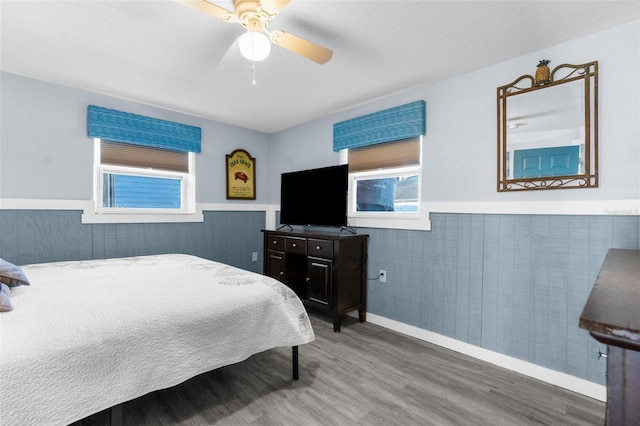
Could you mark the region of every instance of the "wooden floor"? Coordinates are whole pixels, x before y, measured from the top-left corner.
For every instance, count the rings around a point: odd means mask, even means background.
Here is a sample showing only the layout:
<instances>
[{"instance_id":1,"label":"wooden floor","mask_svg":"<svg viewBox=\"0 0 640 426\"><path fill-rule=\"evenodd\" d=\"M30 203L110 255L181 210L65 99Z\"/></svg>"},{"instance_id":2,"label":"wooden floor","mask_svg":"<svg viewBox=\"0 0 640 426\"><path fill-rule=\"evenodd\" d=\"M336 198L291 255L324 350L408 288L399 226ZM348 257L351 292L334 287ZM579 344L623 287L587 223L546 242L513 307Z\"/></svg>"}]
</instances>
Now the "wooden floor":
<instances>
[{"instance_id":1,"label":"wooden floor","mask_svg":"<svg viewBox=\"0 0 640 426\"><path fill-rule=\"evenodd\" d=\"M329 318L312 312L312 321L316 335L316 342L300 347L300 381L293 381L291 377L291 348L271 350L254 356L242 363L217 370L194 378L176 387L156 392L124 404L124 425L427 425L604 425L604 407L603 403L492 365L368 323L362 324L349 317L345 319L341 333L333 333ZM109 412L105 411L82 421L77 426L109 424Z\"/></svg>"}]
</instances>

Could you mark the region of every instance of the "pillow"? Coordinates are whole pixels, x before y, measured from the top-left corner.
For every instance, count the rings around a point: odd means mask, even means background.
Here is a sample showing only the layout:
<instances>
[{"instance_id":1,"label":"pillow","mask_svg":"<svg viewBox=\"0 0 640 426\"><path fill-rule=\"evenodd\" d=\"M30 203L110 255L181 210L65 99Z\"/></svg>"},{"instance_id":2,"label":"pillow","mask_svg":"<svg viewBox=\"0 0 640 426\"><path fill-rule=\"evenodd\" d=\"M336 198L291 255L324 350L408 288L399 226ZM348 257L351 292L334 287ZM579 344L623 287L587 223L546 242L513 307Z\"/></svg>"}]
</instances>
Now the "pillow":
<instances>
[{"instance_id":1,"label":"pillow","mask_svg":"<svg viewBox=\"0 0 640 426\"><path fill-rule=\"evenodd\" d=\"M7 284L1 283L0 286L0 312L7 312L12 310L13 309L10 301L10 289Z\"/></svg>"},{"instance_id":2,"label":"pillow","mask_svg":"<svg viewBox=\"0 0 640 426\"><path fill-rule=\"evenodd\" d=\"M10 287L16 287L22 285L30 285L29 281L23 272L21 268L6 261L0 258L0 283L6 284Z\"/></svg>"}]
</instances>

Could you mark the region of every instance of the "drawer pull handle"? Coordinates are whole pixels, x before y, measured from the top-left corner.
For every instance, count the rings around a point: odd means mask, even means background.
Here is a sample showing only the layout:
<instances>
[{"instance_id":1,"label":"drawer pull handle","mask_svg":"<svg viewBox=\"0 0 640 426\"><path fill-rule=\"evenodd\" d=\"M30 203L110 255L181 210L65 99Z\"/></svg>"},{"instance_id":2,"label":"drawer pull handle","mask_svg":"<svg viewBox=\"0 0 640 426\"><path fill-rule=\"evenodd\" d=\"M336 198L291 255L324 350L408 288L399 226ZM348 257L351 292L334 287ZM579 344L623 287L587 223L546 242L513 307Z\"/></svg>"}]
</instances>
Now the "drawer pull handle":
<instances>
[{"instance_id":1,"label":"drawer pull handle","mask_svg":"<svg viewBox=\"0 0 640 426\"><path fill-rule=\"evenodd\" d=\"M321 248L318 244L316 247L316 250L321 250Z\"/></svg>"},{"instance_id":2,"label":"drawer pull handle","mask_svg":"<svg viewBox=\"0 0 640 426\"><path fill-rule=\"evenodd\" d=\"M294 243L293 242L292 247L296 247L297 245L298 244Z\"/></svg>"},{"instance_id":3,"label":"drawer pull handle","mask_svg":"<svg viewBox=\"0 0 640 426\"><path fill-rule=\"evenodd\" d=\"M598 359L603 358L607 358L607 354L602 352L598 349L597 355Z\"/></svg>"},{"instance_id":4,"label":"drawer pull handle","mask_svg":"<svg viewBox=\"0 0 640 426\"><path fill-rule=\"evenodd\" d=\"M284 275L284 272L282 271L281 270L279 274L280 276Z\"/></svg>"},{"instance_id":5,"label":"drawer pull handle","mask_svg":"<svg viewBox=\"0 0 640 426\"><path fill-rule=\"evenodd\" d=\"M274 245L278 243L277 242L275 239L273 242Z\"/></svg>"}]
</instances>

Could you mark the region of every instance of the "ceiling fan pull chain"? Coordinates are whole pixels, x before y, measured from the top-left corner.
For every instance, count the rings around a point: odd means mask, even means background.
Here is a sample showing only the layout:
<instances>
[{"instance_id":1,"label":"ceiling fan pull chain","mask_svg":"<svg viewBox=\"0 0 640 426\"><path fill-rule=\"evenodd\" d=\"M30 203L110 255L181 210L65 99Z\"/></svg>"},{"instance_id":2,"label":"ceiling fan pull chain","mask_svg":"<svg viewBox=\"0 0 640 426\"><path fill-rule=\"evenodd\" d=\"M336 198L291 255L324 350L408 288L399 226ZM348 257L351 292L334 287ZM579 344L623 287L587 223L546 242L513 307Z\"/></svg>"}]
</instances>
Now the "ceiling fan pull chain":
<instances>
[{"instance_id":1,"label":"ceiling fan pull chain","mask_svg":"<svg viewBox=\"0 0 640 426\"><path fill-rule=\"evenodd\" d=\"M253 61L252 66L252 71L253 77L252 84L254 85L256 84L255 73L256 69L255 65L255 61Z\"/></svg>"}]
</instances>

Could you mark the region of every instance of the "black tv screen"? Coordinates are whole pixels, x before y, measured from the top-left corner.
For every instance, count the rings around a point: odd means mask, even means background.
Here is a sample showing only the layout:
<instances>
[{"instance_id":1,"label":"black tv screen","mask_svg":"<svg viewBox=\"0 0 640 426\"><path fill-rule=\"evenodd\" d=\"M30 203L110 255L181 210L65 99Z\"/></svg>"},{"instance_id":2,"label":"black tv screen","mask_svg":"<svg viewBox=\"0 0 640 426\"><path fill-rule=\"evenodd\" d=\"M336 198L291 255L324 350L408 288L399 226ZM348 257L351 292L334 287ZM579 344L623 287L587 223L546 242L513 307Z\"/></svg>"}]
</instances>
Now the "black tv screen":
<instances>
[{"instance_id":1,"label":"black tv screen","mask_svg":"<svg viewBox=\"0 0 640 426\"><path fill-rule=\"evenodd\" d=\"M288 225L347 226L348 165L340 165L285 173L281 174L281 202L280 223Z\"/></svg>"}]
</instances>

